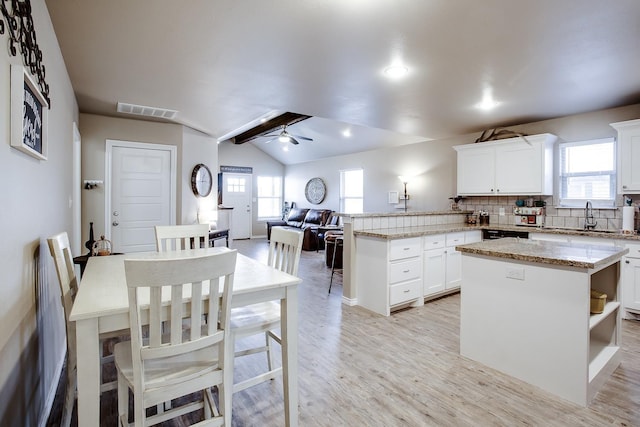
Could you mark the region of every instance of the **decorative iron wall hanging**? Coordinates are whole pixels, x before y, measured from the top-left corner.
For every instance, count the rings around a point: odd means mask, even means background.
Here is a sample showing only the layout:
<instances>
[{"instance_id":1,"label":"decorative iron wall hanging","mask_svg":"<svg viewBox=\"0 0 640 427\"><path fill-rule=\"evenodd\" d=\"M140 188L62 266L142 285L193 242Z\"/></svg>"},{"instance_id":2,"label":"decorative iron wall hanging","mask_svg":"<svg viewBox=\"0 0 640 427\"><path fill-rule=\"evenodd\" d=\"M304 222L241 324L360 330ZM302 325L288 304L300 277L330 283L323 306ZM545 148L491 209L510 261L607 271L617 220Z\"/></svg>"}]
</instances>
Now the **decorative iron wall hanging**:
<instances>
[{"instance_id":1,"label":"decorative iron wall hanging","mask_svg":"<svg viewBox=\"0 0 640 427\"><path fill-rule=\"evenodd\" d=\"M0 19L0 34L4 34L6 29L9 35L8 46L9 51L12 56L17 56L18 51L17 48L18 45L22 57L24 66L28 69L33 77L37 82L40 92L47 102L49 109L51 105L51 101L49 97L49 86L45 80L45 68L42 62L42 52L37 44L35 31L32 16L32 8L29 0L0 0L0 9L2 12L2 19Z\"/></svg>"}]
</instances>

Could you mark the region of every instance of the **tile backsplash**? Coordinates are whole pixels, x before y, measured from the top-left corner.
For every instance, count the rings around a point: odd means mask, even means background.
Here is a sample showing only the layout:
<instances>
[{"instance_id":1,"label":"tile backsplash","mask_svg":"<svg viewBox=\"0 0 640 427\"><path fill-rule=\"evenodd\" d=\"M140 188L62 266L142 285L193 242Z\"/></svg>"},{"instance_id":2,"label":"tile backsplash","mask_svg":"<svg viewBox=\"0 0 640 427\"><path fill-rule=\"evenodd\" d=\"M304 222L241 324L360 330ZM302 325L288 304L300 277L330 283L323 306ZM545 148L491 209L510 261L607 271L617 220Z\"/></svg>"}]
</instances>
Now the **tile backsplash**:
<instances>
[{"instance_id":1,"label":"tile backsplash","mask_svg":"<svg viewBox=\"0 0 640 427\"><path fill-rule=\"evenodd\" d=\"M480 196L476 197L466 197L458 203L459 209L477 212L482 210L489 212L491 224L513 225L515 220L513 213L516 200L521 199L527 200L529 196ZM584 208L560 208L553 205L554 201L553 196L534 196L533 200L543 200L546 204L546 215L545 222L547 226L574 228L583 228L585 217ZM618 196L616 203L616 208L602 209L593 208L594 218L597 222L596 229L620 230L622 226L622 210L623 200L622 196ZM640 194L634 199L632 195L633 204L636 208L636 216L634 229L638 229L639 223L637 207L640 202ZM502 208L505 215L499 215Z\"/></svg>"}]
</instances>

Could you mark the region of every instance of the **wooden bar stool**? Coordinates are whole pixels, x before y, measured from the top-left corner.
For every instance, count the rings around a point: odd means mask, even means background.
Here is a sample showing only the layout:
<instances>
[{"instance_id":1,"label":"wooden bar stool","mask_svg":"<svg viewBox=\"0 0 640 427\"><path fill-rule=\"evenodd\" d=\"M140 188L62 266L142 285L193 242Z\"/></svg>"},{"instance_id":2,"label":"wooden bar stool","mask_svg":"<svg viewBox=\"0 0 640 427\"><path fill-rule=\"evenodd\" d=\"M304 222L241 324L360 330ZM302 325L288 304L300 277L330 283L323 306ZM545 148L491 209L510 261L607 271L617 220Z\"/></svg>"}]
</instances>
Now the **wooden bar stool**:
<instances>
[{"instance_id":1,"label":"wooden bar stool","mask_svg":"<svg viewBox=\"0 0 640 427\"><path fill-rule=\"evenodd\" d=\"M328 233L325 237L325 246L327 250L327 256L329 253L329 248L332 247L331 266L331 275L330 284L329 288L328 293L330 293L332 285L333 277L336 269L342 270L342 258L343 240L344 242L343 234L338 234ZM336 258L339 251L339 266L340 267L336 268Z\"/></svg>"}]
</instances>

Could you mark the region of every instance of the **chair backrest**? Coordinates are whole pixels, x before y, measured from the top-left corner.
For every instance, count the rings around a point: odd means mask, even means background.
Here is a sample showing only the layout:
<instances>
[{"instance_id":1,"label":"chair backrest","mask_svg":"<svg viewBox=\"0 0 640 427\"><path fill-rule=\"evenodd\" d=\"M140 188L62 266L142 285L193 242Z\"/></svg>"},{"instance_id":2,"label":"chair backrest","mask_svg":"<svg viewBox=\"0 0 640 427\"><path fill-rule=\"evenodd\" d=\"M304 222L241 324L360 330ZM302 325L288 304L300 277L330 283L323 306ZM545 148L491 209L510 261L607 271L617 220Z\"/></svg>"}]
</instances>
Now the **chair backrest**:
<instances>
[{"instance_id":1,"label":"chair backrest","mask_svg":"<svg viewBox=\"0 0 640 427\"><path fill-rule=\"evenodd\" d=\"M66 232L62 232L48 238L47 240L51 255L54 261L61 291L61 297L66 321L68 322L69 316L78 287L68 236Z\"/></svg>"},{"instance_id":2,"label":"chair backrest","mask_svg":"<svg viewBox=\"0 0 640 427\"><path fill-rule=\"evenodd\" d=\"M129 309L134 377L139 386L144 387L144 361L171 357L224 343L225 329L229 330L230 304L237 251L224 249L218 253L169 259L136 259L125 260L125 269L129 298ZM143 341L143 319L141 319L141 306L149 306L148 318L149 322L148 333ZM183 332L183 319L189 319L190 329L187 334ZM171 319L169 335L163 328L162 323ZM204 323L204 307L207 307L208 318L218 320ZM224 365L222 348L218 352L220 359L220 368ZM224 287L221 295L219 289L220 278L224 279ZM190 304L184 304L184 295L190 295ZM169 385L172 379L168 378L162 384Z\"/></svg>"},{"instance_id":3,"label":"chair backrest","mask_svg":"<svg viewBox=\"0 0 640 427\"><path fill-rule=\"evenodd\" d=\"M190 249L193 241L194 248L199 248L203 245L209 247L209 224L195 224L193 225L179 225L155 226L156 246L158 252L171 251L176 251Z\"/></svg>"},{"instance_id":4,"label":"chair backrest","mask_svg":"<svg viewBox=\"0 0 640 427\"><path fill-rule=\"evenodd\" d=\"M304 232L280 227L272 227L268 258L268 264L273 267L290 274L297 275L303 240Z\"/></svg>"},{"instance_id":5,"label":"chair backrest","mask_svg":"<svg viewBox=\"0 0 640 427\"><path fill-rule=\"evenodd\" d=\"M76 335L75 322L69 321L69 317L78 288L78 284L75 272L68 236L66 231L47 238L48 245L55 264L57 274L61 293L61 300L65 318L65 327L67 339L67 364L66 369L72 371L76 369L77 360L76 355Z\"/></svg>"}]
</instances>

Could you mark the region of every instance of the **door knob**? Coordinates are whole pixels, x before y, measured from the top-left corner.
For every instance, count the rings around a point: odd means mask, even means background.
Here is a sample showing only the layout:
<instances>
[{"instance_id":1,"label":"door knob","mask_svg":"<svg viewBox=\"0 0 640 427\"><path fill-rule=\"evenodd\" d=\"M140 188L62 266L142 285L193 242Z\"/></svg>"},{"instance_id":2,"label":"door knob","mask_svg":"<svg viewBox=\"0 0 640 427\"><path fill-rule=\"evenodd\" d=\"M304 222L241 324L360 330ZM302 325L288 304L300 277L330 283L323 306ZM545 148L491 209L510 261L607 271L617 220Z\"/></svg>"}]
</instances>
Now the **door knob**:
<instances>
[{"instance_id":1,"label":"door knob","mask_svg":"<svg viewBox=\"0 0 640 427\"><path fill-rule=\"evenodd\" d=\"M118 216L119 215L118 211L114 211L113 214L113 216Z\"/></svg>"},{"instance_id":2,"label":"door knob","mask_svg":"<svg viewBox=\"0 0 640 427\"><path fill-rule=\"evenodd\" d=\"M113 221L112 224L113 226L117 226L120 224L116 221Z\"/></svg>"}]
</instances>

